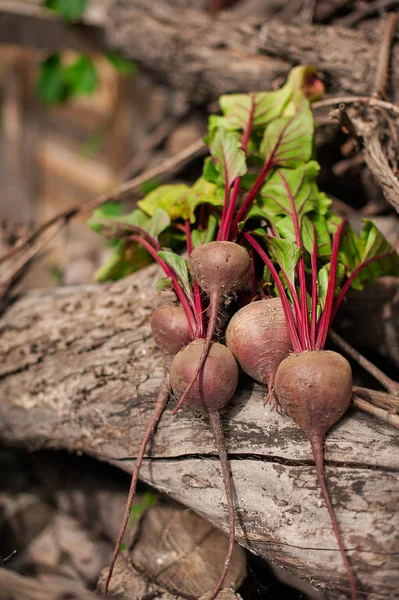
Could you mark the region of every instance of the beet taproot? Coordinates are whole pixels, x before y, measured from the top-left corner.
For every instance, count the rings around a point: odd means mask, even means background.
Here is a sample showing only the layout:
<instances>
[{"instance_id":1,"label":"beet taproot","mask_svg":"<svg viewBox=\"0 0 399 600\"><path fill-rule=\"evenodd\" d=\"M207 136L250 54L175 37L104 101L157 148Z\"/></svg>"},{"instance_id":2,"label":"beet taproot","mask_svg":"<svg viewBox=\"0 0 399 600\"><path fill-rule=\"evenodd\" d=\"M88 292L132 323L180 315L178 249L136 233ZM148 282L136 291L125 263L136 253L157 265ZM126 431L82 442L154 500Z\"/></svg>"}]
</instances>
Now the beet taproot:
<instances>
[{"instance_id":1,"label":"beet taproot","mask_svg":"<svg viewBox=\"0 0 399 600\"><path fill-rule=\"evenodd\" d=\"M200 375L191 386L186 398L186 405L192 409L208 416L218 453L220 462L227 501L229 530L229 546L223 571L217 585L211 594L209 600L214 599L222 587L228 572L235 543L235 517L232 484L221 420L221 411L233 396L238 382L239 371L237 363L233 355L227 347L217 342L213 342L205 359ZM171 386L177 399L186 393L188 384L192 381L199 359L203 356L204 348L207 342L203 339L194 341L182 350L174 357L171 367Z\"/></svg>"},{"instance_id":2,"label":"beet taproot","mask_svg":"<svg viewBox=\"0 0 399 600\"><path fill-rule=\"evenodd\" d=\"M329 514L333 529L349 580L350 590L352 600L356 600L357 596L356 581L344 547L334 509L326 485L324 463L323 442L325 434L342 416L348 408L352 397L352 375L351 368L347 360L336 352L321 350L314 350L292 354L283 361L278 367L275 379L275 389L280 405L294 420L297 424L309 437L319 483Z\"/></svg>"}]
</instances>

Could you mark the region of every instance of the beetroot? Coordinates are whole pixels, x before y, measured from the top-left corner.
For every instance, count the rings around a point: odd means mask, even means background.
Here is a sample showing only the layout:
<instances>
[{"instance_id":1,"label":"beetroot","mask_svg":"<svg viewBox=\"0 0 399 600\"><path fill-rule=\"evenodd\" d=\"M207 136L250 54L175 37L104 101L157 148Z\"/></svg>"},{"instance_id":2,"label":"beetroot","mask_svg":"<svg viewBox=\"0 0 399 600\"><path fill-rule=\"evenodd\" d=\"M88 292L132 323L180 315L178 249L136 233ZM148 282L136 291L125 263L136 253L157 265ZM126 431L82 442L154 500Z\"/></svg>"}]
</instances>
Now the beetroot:
<instances>
[{"instance_id":1,"label":"beetroot","mask_svg":"<svg viewBox=\"0 0 399 600\"><path fill-rule=\"evenodd\" d=\"M235 537L235 519L231 477L223 434L220 412L225 406L234 394L238 381L238 367L234 357L228 348L218 343L212 343L204 362L201 374L194 382L187 394L187 386L196 372L196 365L202 356L207 342L202 339L193 342L177 354L173 360L171 368L171 386L178 400L184 393L187 398L187 405L193 409L207 415L212 429L220 460L228 507L229 535L229 547L223 571L216 587L208 600L215 598L222 587L228 572L234 547Z\"/></svg>"},{"instance_id":2,"label":"beetroot","mask_svg":"<svg viewBox=\"0 0 399 600\"><path fill-rule=\"evenodd\" d=\"M285 315L280 298L271 298L254 302L243 307L233 316L226 330L226 344L232 352L245 373L257 381L268 386L268 394L265 403L272 397L275 375L278 365L293 351L286 323Z\"/></svg>"},{"instance_id":3,"label":"beetroot","mask_svg":"<svg viewBox=\"0 0 399 600\"><path fill-rule=\"evenodd\" d=\"M187 404L191 408L205 412L221 410L226 405L233 395L236 389L238 381L238 367L233 355L227 347L218 343L212 343L201 374L192 386L186 397ZM203 353L206 340L200 339L194 341L178 353L173 360L171 368L171 386L178 400L185 392L188 384L196 371L196 366Z\"/></svg>"},{"instance_id":4,"label":"beetroot","mask_svg":"<svg viewBox=\"0 0 399 600\"><path fill-rule=\"evenodd\" d=\"M330 517L339 548L349 580L352 600L356 599L356 582L349 563L341 537L335 513L326 486L323 455L323 440L326 433L341 417L347 409L350 403L352 395L352 375L350 366L347 360L339 354L329 351L306 351L299 353L292 354L281 363L277 370L275 381L275 389L279 402L284 409L294 420L302 430L308 434L314 458L318 480Z\"/></svg>"},{"instance_id":5,"label":"beetroot","mask_svg":"<svg viewBox=\"0 0 399 600\"><path fill-rule=\"evenodd\" d=\"M180 305L174 304L160 305L152 314L151 322L152 334L157 344L164 354L173 356L186 345L191 341L190 336L190 330L184 310Z\"/></svg>"},{"instance_id":6,"label":"beetroot","mask_svg":"<svg viewBox=\"0 0 399 600\"><path fill-rule=\"evenodd\" d=\"M247 284L251 276L251 259L246 249L232 242L224 241L217 241L197 246L190 255L190 270L194 280L209 296L210 301L209 312L209 320L205 342L202 354L198 359L197 367L187 385L186 391L182 394L174 413L178 410L186 398L192 386L197 379L206 359L215 332L221 300L225 296L241 289Z\"/></svg>"},{"instance_id":7,"label":"beetroot","mask_svg":"<svg viewBox=\"0 0 399 600\"><path fill-rule=\"evenodd\" d=\"M170 377L169 368L172 358L190 339L190 328L184 311L180 305L162 305L153 312L151 321L152 333L164 356L165 364L165 373L151 419L148 424L141 444L132 475L127 503L122 523L105 583L105 595L107 595L114 568L129 519L131 509L137 485L140 470L147 446L159 422L169 397L170 389Z\"/></svg>"},{"instance_id":8,"label":"beetroot","mask_svg":"<svg viewBox=\"0 0 399 600\"><path fill-rule=\"evenodd\" d=\"M296 239L296 248L291 246L291 259L282 251L276 238L266 238L272 255L280 269L280 275L266 252L251 234L245 234L245 238L264 261L273 279L283 306L288 332L295 353L284 359L278 367L275 379L275 390L280 404L309 436L319 483L330 517L335 535L348 577L352 600L357 598L356 582L342 542L335 514L329 496L325 480L323 458L323 441L325 433L344 413L348 407L352 394L352 379L350 365L341 355L323 350L334 309L343 298L340 293L334 305L338 267L339 247L346 221L340 222L333 236L331 258L328 273L327 286L323 289L318 279L317 260L318 245L316 228L313 223L313 242L310 256L311 270L311 293L308 295L301 226L294 198L287 181L280 171L279 175L287 193ZM295 285L297 275L299 286ZM283 244L287 250L287 240Z\"/></svg>"}]
</instances>

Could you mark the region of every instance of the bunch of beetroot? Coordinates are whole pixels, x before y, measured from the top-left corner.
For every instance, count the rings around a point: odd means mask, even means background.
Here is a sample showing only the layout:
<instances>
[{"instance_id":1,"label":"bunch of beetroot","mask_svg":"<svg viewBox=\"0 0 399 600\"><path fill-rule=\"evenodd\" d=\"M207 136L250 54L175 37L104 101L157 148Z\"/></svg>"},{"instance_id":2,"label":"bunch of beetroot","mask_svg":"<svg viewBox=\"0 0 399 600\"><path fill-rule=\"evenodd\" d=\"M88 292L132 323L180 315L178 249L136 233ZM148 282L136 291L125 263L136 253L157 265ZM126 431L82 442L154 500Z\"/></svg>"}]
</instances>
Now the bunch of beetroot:
<instances>
[{"instance_id":1,"label":"bunch of beetroot","mask_svg":"<svg viewBox=\"0 0 399 600\"><path fill-rule=\"evenodd\" d=\"M371 222L366 222L359 238L345 221L330 212L330 201L317 187L318 164L312 159L314 126L309 102L320 94L322 87L311 67L297 67L291 72L285 85L279 91L224 96L219 100L223 115L211 116L207 141L211 153L204 163L203 176L191 187L183 184L160 186L139 202L139 209L129 215L110 218L102 212L97 212L91 225L119 242L115 254L100 276L114 278L116 272L128 272L154 258L166 275L159 281L158 289L170 288L175 292L176 303L156 308L151 323L154 337L164 356L165 377L135 465L126 511L106 583L107 590L119 549L127 524L141 464L148 443L162 414L171 391L177 402L173 414L182 406L208 418L220 459L227 500L230 541L224 569L211 597L215 597L223 585L229 567L234 545L234 509L231 478L222 430L221 413L234 394L238 381L240 365L244 372L269 387L266 402L271 398L284 409L309 436L318 478L349 579L352 600L356 597L356 584L341 538L324 478L323 439L327 431L346 411L352 396L352 378L350 366L342 356L324 349L331 322L349 287L361 288L379 275L398 272L398 257ZM224 333L226 304L237 308Z\"/></svg>"}]
</instances>

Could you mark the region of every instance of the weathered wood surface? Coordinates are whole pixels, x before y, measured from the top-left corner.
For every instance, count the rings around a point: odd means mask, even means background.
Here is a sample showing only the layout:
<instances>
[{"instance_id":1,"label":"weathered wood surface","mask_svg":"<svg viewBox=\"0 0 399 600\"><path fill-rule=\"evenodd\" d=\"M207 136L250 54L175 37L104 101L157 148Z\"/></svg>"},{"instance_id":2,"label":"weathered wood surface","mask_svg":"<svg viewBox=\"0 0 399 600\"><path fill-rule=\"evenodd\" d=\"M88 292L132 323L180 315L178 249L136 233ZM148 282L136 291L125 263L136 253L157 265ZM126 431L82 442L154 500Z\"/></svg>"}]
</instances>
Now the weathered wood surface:
<instances>
[{"instance_id":1,"label":"weathered wood surface","mask_svg":"<svg viewBox=\"0 0 399 600\"><path fill-rule=\"evenodd\" d=\"M277 19L243 18L227 11L215 17L195 9L197 0L158 0L152 3L145 0L116 0L110 7L106 29L109 41L169 84L187 93L190 98L200 102L216 98L223 93L236 91L240 92L269 89L278 80L285 77L291 67L298 64L313 64L325 78L329 91L338 93L371 94L374 88L378 51L384 24L366 32L326 26L282 23ZM390 73L394 97L399 98L399 72L397 68ZM399 42L393 44L392 65L399 63Z\"/></svg>"},{"instance_id":2,"label":"weathered wood surface","mask_svg":"<svg viewBox=\"0 0 399 600\"><path fill-rule=\"evenodd\" d=\"M161 357L151 337L149 316L157 301L154 284L159 273L155 266L117 283L30 293L13 304L0 321L0 440L33 448L64 448L93 455L130 472L163 372ZM290 419L262 406L264 389L247 381L243 383L226 415L226 435L239 518L238 541L260 555L273 560L301 577L321 584L348 588L327 513L316 485L315 472L308 442ZM392 597L399 587L398 497L399 443L398 432L360 413L347 415L330 433L326 442L327 478L347 548L362 590L376 598ZM167 409L151 449L152 460L145 461L142 474L144 479L204 516L226 531L224 490L211 434L206 423L183 410L173 419Z\"/></svg>"},{"instance_id":3,"label":"weathered wood surface","mask_svg":"<svg viewBox=\"0 0 399 600\"><path fill-rule=\"evenodd\" d=\"M199 102L213 100L223 93L270 89L273 84L285 78L289 69L296 64L314 64L325 80L330 93L371 94L374 89L378 54L384 24L363 31L319 25L286 24L274 19L264 19L226 11L214 17L197 8L205 3L195 0L102 0L92 0L81 24L66 24L34 3L24 1L0 0L0 42L29 45L57 50L68 47L80 50L103 50L111 46L125 53L158 78L183 91L189 99ZM390 76L393 101L399 102L399 69L392 69ZM397 36L393 41L392 66L399 63L399 44Z\"/></svg>"}]
</instances>

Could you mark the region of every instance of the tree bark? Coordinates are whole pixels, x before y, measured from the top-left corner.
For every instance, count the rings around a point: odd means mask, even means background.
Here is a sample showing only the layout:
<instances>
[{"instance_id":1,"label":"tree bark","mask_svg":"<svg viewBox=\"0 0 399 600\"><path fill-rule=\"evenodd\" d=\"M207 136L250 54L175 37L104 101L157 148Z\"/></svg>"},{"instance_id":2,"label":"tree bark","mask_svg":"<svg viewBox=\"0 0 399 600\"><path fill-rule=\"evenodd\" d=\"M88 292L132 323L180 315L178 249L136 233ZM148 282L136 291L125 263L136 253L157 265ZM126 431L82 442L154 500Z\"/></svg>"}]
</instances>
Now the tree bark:
<instances>
[{"instance_id":1,"label":"tree bark","mask_svg":"<svg viewBox=\"0 0 399 600\"><path fill-rule=\"evenodd\" d=\"M189 100L199 103L214 100L223 93L269 89L284 80L290 68L298 64L313 64L323 78L329 93L367 95L373 92L376 80L378 56L384 24L365 30L352 30L341 27L327 27L323 25L287 24L274 19L268 20L227 11L212 17L198 7L205 3L195 0L110 0L110 11L98 10L94 20L90 10L84 14L82 24L68 24L28 2L13 2L9 0L0 0L0 42L31 45L55 51L69 47L81 51L93 50L102 51L112 47L137 61L141 67L152 72L156 78L184 92ZM399 69L392 69L390 75L391 99L399 103ZM391 65L399 64L399 43L396 36L392 43Z\"/></svg>"},{"instance_id":2,"label":"tree bark","mask_svg":"<svg viewBox=\"0 0 399 600\"><path fill-rule=\"evenodd\" d=\"M162 358L152 339L149 318L158 300L153 286L160 273L155 265L118 283L32 292L16 300L0 321L0 439L5 443L22 445L31 449L51 448L89 454L130 472L163 375ZM263 405L265 390L244 379L225 417L225 431L234 484L238 521L237 539L243 545L303 578L323 586L348 587L328 516L317 487L315 470L308 441L290 419ZM399 588L397 529L399 525L397 505L399 460L397 431L361 413L350 413L328 434L326 442L327 479L346 546L362 591L385 599ZM196 511L226 532L225 499L222 478L211 433L206 422L183 409L174 417L166 410L142 471L143 479Z\"/></svg>"},{"instance_id":3,"label":"tree bark","mask_svg":"<svg viewBox=\"0 0 399 600\"><path fill-rule=\"evenodd\" d=\"M319 25L287 24L274 19L266 21L258 18L242 18L226 11L215 17L195 9L195 0L160 0L154 3L143 0L116 0L110 9L107 30L109 42L171 85L183 91L195 102L213 100L223 93L270 89L275 82L283 80L292 66L299 64L312 64L325 80L328 92L370 95L374 88L377 66L377 57L384 24L368 32ZM394 95L399 99L399 71L391 72ZM392 65L399 62L399 43L395 41L392 52Z\"/></svg>"}]
</instances>

